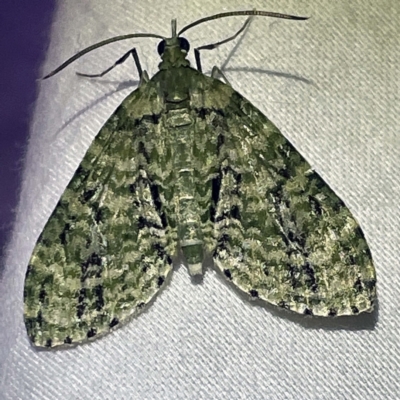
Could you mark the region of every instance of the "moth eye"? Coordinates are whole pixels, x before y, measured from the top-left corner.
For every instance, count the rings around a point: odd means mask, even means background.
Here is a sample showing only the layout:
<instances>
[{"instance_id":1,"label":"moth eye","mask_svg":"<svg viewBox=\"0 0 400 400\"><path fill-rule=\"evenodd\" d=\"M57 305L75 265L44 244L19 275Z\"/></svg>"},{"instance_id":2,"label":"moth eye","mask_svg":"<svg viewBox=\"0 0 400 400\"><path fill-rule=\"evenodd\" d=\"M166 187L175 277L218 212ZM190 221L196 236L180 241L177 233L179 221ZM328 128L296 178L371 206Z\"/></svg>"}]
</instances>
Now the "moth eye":
<instances>
[{"instance_id":1,"label":"moth eye","mask_svg":"<svg viewBox=\"0 0 400 400\"><path fill-rule=\"evenodd\" d=\"M165 40L161 40L163 41L159 42L157 49L157 51L160 56L164 53L166 45Z\"/></svg>"},{"instance_id":2,"label":"moth eye","mask_svg":"<svg viewBox=\"0 0 400 400\"><path fill-rule=\"evenodd\" d=\"M186 51L187 52L189 51L190 47L190 45L188 41L184 38L181 38L180 36L179 40L179 44L181 49Z\"/></svg>"}]
</instances>

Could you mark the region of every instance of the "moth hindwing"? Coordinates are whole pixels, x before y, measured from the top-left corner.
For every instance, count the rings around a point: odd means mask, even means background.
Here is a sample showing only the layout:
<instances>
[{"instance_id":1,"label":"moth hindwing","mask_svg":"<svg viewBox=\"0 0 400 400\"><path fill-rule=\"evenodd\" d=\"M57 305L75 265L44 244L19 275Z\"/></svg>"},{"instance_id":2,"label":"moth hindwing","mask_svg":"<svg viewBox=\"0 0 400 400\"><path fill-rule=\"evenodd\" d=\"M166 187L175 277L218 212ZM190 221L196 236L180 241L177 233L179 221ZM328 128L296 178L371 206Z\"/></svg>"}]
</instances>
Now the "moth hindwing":
<instances>
[{"instance_id":1,"label":"moth hindwing","mask_svg":"<svg viewBox=\"0 0 400 400\"><path fill-rule=\"evenodd\" d=\"M197 69L191 68L186 58L190 43L179 34L191 27L212 19L236 15L265 15L293 19L303 18L257 11L246 11L220 14L197 21L176 33L176 24L173 20L171 38L150 34L135 34L109 39L79 53L48 76L53 75L80 56L102 45L130 37L155 37L163 39L158 47L161 59L158 72L150 79L142 72L135 48L123 56L114 66L133 54L141 79L141 85L125 99L96 136L53 212L37 242L30 260L25 283L25 323L30 340L35 346L48 348L75 344L91 340L123 324L153 299L173 272L172 257L179 248L191 275L203 274L203 259L208 254L212 255L216 269L237 288L253 297L298 313L322 316L350 315L372 310L376 292L376 276L369 249L358 224L344 204L290 143L265 116L230 86L201 72L199 50L212 48L233 38L196 49Z\"/></svg>"}]
</instances>

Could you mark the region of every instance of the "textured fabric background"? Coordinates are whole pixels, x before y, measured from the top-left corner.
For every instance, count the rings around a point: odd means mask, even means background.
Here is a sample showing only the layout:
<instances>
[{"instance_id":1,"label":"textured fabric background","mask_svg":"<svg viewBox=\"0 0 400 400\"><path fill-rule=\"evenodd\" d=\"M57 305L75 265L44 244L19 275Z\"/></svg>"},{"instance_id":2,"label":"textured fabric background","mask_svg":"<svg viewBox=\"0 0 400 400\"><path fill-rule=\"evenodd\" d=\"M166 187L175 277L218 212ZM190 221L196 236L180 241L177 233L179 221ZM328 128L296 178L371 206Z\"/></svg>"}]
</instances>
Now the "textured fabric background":
<instances>
[{"instance_id":1,"label":"textured fabric background","mask_svg":"<svg viewBox=\"0 0 400 400\"><path fill-rule=\"evenodd\" d=\"M375 399L400 399L400 330L399 305L400 269L398 264L400 215L400 140L398 130L400 95L400 2L396 0L373 0L255 1L247 4L234 0L211 1L97 0L61 2L55 15L50 48L42 72L48 72L79 50L101 40L120 34L145 31L170 35L170 18L177 17L179 27L201 17L222 11L254 8L310 16L310 20L301 22L256 18L240 40L203 55L203 67L208 73L214 65L222 66L232 85L272 120L346 203L360 223L370 246L377 270L379 305L373 315L327 320L299 317L253 305L238 296L211 271L207 271L203 285L193 285L184 267L175 272L172 281L147 311L123 328L91 344L59 352L36 352L30 347L24 327L22 294L26 267L37 237L93 138L117 106L138 83L132 60L100 80L77 78L75 71L95 73L108 67L128 49L137 46L143 67L152 75L158 69L157 41L141 39L114 44L86 56L52 79L41 82L26 160L26 167L14 235L0 285L0 399ZM245 18L233 18L214 22L189 31L186 36L194 47L226 38L240 27Z\"/></svg>"}]
</instances>

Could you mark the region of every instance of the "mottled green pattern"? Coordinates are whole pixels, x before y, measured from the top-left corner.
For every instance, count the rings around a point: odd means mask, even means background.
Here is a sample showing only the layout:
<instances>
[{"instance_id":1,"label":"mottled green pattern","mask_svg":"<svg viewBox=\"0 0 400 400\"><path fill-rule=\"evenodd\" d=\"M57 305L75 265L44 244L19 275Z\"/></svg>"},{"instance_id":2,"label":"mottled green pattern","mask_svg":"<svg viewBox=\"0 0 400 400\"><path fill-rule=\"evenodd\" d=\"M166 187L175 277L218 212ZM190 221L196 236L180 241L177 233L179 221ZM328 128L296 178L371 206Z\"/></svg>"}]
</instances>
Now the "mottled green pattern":
<instances>
[{"instance_id":1,"label":"mottled green pattern","mask_svg":"<svg viewBox=\"0 0 400 400\"><path fill-rule=\"evenodd\" d=\"M94 338L125 322L131 315L136 314L155 296L172 271L171 258L180 248L192 275L201 274L204 256L212 253L217 268L242 291L276 305L301 313L327 316L354 314L372 310L375 294L375 273L369 250L359 226L343 203L332 191L269 120L229 86L190 68L176 38L168 39L159 72L127 97L98 134L60 200L37 243L30 261L25 284L25 320L29 337L35 346L50 347L80 343Z\"/></svg>"},{"instance_id":2,"label":"mottled green pattern","mask_svg":"<svg viewBox=\"0 0 400 400\"><path fill-rule=\"evenodd\" d=\"M235 285L245 292L279 306L301 313L326 316L357 314L364 311L371 311L376 294L375 288L376 278L370 252L362 231L346 206L268 119L238 93L233 93L230 104L225 111L231 118L220 119L221 132L229 132L224 138L224 146L220 149L221 165L221 188L217 205L216 226L218 233L218 244L215 254L216 265Z\"/></svg>"},{"instance_id":3,"label":"mottled green pattern","mask_svg":"<svg viewBox=\"0 0 400 400\"><path fill-rule=\"evenodd\" d=\"M171 259L167 252L171 245L171 237L166 236L155 200L157 193L145 170L146 160L138 152L138 148L144 139L139 129L133 131L138 135L132 135L131 120L123 122L124 106L111 117L94 141L59 202L38 241L29 264L25 286L25 320L30 338L37 346L56 346L60 344L81 341L99 334L120 323L148 303L162 285L172 268Z\"/></svg>"}]
</instances>

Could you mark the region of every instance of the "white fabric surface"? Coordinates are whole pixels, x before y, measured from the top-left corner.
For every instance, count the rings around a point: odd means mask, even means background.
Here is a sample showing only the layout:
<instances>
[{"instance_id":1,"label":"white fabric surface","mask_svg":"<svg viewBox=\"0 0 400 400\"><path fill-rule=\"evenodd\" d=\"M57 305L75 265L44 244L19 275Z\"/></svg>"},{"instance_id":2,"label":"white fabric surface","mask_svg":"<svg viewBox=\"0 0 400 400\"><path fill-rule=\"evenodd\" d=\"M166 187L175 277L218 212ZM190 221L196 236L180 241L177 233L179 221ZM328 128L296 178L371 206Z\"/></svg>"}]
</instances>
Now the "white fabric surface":
<instances>
[{"instance_id":1,"label":"white fabric surface","mask_svg":"<svg viewBox=\"0 0 400 400\"><path fill-rule=\"evenodd\" d=\"M108 0L62 1L55 16L50 48L42 71L47 73L77 51L103 39L120 34L148 31L169 36L171 18L178 18L178 28L196 19L222 11L254 8L310 16L310 20L302 22L256 18L242 39L203 55L203 67L208 74L213 65L226 65L225 72L233 86L271 119L345 202L361 225L372 252L378 275L379 310L372 314L324 321L278 313L251 304L238 296L211 271L207 271L203 285L192 284L185 267L174 273L171 283L148 310L121 329L91 344L64 351L36 352L30 347L23 323L23 286L26 267L37 237L93 138L117 106L138 83L133 60L101 79L92 80L76 77L75 71L96 73L109 66L131 47L137 46L142 65L152 75L158 70L157 40L138 39L111 45L86 56L52 79L41 82L26 160L26 167L15 229L0 284L0 399L373 399L400 399L400 291L400 269L398 263L400 244L400 142L398 126L400 87L400 1L394 0L372 1L368 0L260 1L244 4L238 0L202 1ZM193 47L226 38L240 27L245 18L232 18L209 23L186 33Z\"/></svg>"}]
</instances>

